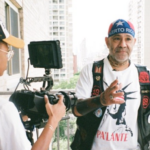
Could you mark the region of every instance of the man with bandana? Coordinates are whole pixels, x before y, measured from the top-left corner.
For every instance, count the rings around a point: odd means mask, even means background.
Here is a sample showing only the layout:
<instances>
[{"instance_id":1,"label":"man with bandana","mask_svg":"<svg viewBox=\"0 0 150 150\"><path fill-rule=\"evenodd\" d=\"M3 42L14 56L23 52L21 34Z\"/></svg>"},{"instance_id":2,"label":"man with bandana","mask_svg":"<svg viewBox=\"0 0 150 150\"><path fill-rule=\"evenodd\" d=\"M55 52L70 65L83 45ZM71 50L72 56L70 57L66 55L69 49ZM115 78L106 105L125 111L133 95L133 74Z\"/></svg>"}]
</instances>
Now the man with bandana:
<instances>
[{"instance_id":1,"label":"man with bandana","mask_svg":"<svg viewBox=\"0 0 150 150\"><path fill-rule=\"evenodd\" d=\"M109 54L103 61L103 73L101 77L96 77L96 81L100 80L102 81L103 89L96 87L93 91L93 83L94 81L92 72L93 70L93 63L86 65L82 70L78 81L76 87L76 96L79 98L73 108L74 115L78 117L77 120L77 124L78 126L73 143L71 144L72 150L142 150L142 149L138 140L139 137L138 132L138 112L140 105L141 100L140 93L140 88L138 72L136 66L131 62L130 57L134 46L136 41L135 36L135 30L133 24L129 21L118 19L110 24L108 31L108 35L105 39L106 44L109 50ZM96 68L94 73L102 73L101 68ZM95 118L99 118L100 121L98 123ZM102 90L99 95L95 93Z\"/></svg>"},{"instance_id":2,"label":"man with bandana","mask_svg":"<svg viewBox=\"0 0 150 150\"><path fill-rule=\"evenodd\" d=\"M13 103L8 101L4 99L0 99L0 150L31 150L29 149L36 150L47 150L51 141L54 132L58 124L61 119L65 114L65 106L63 102L63 96L59 94L59 101L56 105L52 105L50 104L47 96L44 97L46 110L49 117L49 118L40 136L33 146L32 148L31 145L26 135L25 130L22 123L18 112L16 108ZM24 44L23 40L17 38L9 34L2 22L0 19L0 76L2 76L7 67L7 61L8 61L12 58L14 53L11 49L10 52L8 48L9 45L13 46L17 48L23 48ZM59 112L58 110L59 107Z\"/></svg>"}]
</instances>

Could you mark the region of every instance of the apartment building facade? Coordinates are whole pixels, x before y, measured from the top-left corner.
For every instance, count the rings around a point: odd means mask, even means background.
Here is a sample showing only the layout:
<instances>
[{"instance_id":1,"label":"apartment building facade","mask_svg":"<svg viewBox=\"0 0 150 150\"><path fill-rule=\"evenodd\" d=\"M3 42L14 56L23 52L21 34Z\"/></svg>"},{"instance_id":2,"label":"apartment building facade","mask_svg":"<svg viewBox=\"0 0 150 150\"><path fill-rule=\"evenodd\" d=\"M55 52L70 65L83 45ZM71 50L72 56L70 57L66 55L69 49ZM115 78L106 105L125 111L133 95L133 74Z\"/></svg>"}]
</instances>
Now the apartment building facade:
<instances>
[{"instance_id":1,"label":"apartment building facade","mask_svg":"<svg viewBox=\"0 0 150 150\"><path fill-rule=\"evenodd\" d=\"M150 16L149 18L150 9L149 11L150 1L148 0L131 0L129 6L129 20L130 20L134 23L136 35L136 40L137 38L136 44L131 57L132 61L137 64L145 65L150 69L149 57L150 55L150 44L149 40L150 36L150 27L149 29L150 23Z\"/></svg>"},{"instance_id":2,"label":"apartment building facade","mask_svg":"<svg viewBox=\"0 0 150 150\"><path fill-rule=\"evenodd\" d=\"M63 68L59 69L56 69L52 70L52 76L54 81L56 82L62 80L66 80L70 79L73 75L74 71L73 70L73 39L72 31L73 33L72 24L72 9L71 11L72 5L72 0L49 0L49 36L50 40L59 40L61 45L62 58Z\"/></svg>"}]
</instances>

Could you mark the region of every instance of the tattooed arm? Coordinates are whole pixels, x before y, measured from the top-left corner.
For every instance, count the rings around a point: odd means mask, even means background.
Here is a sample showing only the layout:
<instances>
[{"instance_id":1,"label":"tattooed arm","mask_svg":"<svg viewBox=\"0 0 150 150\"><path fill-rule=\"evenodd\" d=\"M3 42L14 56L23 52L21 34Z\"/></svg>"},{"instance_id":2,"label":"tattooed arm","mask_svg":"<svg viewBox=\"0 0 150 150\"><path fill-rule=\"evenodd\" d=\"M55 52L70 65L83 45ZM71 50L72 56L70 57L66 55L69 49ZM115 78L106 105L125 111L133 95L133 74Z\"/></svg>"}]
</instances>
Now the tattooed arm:
<instances>
[{"instance_id":1,"label":"tattooed arm","mask_svg":"<svg viewBox=\"0 0 150 150\"><path fill-rule=\"evenodd\" d=\"M100 107L104 107L105 106L104 103L104 91L102 94L97 96L86 99L79 99L73 109L73 112L75 116L81 116L85 115L94 110Z\"/></svg>"},{"instance_id":2,"label":"tattooed arm","mask_svg":"<svg viewBox=\"0 0 150 150\"><path fill-rule=\"evenodd\" d=\"M102 107L114 104L120 104L125 103L125 100L123 99L119 99L116 97L120 97L124 96L124 92L115 92L119 90L120 90L121 85L118 85L118 80L114 80L108 88L100 95L86 99L83 100L83 99L77 101L77 102L73 109L73 112L75 116L81 116L85 115L94 110L100 107ZM113 96L113 98L112 98L109 96Z\"/></svg>"}]
</instances>

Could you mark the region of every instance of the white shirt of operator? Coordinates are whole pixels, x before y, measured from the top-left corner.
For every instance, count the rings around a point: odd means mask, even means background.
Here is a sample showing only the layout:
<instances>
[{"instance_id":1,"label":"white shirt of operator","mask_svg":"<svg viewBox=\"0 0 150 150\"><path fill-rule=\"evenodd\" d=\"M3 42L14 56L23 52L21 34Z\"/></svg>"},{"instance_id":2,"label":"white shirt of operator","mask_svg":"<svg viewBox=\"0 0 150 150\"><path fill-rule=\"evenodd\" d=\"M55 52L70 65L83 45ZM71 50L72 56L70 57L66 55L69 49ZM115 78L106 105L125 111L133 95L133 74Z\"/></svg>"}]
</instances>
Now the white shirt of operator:
<instances>
[{"instance_id":1,"label":"white shirt of operator","mask_svg":"<svg viewBox=\"0 0 150 150\"><path fill-rule=\"evenodd\" d=\"M8 101L4 99L0 99L0 150L29 150L31 149L31 145L26 135L25 130L22 123L17 110L13 103Z\"/></svg>"}]
</instances>

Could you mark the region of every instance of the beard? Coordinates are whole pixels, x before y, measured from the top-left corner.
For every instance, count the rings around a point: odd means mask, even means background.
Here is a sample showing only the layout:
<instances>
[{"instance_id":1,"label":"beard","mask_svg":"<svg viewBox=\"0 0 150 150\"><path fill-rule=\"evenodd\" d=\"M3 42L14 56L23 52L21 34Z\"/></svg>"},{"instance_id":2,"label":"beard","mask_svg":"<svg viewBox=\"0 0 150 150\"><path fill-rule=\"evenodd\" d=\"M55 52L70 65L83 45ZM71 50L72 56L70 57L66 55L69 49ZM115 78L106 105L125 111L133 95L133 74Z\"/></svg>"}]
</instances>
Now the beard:
<instances>
[{"instance_id":1,"label":"beard","mask_svg":"<svg viewBox=\"0 0 150 150\"><path fill-rule=\"evenodd\" d=\"M126 48L119 48L115 50L115 53L111 53L112 52L114 51L112 50L111 50L110 55L113 61L120 64L124 63L129 60L129 54L130 54L128 49Z\"/></svg>"}]
</instances>

